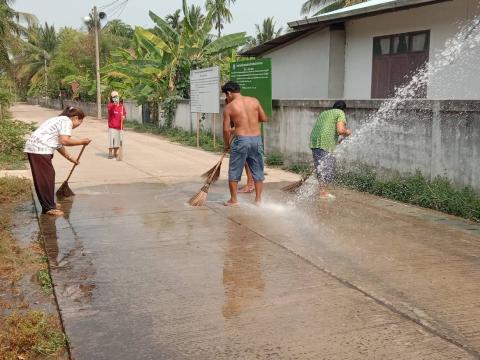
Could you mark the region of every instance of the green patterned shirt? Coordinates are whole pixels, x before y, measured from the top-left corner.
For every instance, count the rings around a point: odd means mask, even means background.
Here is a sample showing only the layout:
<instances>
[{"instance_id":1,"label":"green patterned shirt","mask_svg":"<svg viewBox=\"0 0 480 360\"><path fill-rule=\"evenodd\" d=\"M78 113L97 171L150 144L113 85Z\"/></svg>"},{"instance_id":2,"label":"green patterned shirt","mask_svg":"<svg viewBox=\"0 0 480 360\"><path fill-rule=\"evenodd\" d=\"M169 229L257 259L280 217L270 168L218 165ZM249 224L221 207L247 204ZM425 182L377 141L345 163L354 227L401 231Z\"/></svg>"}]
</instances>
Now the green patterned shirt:
<instances>
[{"instance_id":1,"label":"green patterned shirt","mask_svg":"<svg viewBox=\"0 0 480 360\"><path fill-rule=\"evenodd\" d=\"M334 150L337 143L338 137L336 126L338 122L344 122L346 126L346 119L344 111L337 109L332 109L323 112L320 114L312 130L310 137L310 148L320 148L326 151L330 152Z\"/></svg>"}]
</instances>

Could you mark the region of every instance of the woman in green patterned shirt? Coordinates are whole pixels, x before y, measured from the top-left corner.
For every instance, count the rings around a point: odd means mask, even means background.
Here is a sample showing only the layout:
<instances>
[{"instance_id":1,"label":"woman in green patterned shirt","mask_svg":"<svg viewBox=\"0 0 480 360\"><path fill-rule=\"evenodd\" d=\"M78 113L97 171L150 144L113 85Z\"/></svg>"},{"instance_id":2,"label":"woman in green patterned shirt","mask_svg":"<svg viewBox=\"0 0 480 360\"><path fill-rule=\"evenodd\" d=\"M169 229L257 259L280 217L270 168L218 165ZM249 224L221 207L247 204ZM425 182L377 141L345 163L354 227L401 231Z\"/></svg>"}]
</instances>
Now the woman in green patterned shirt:
<instances>
[{"instance_id":1,"label":"woman in green patterned shirt","mask_svg":"<svg viewBox=\"0 0 480 360\"><path fill-rule=\"evenodd\" d=\"M330 194L327 190L328 185L334 181L336 172L336 160L333 152L338 142L339 135L346 136L351 135L351 130L346 128L346 117L344 111L346 108L346 103L343 101L336 101L332 109L322 112L319 116L312 130L310 137L310 146L312 150L314 164L320 187L320 198L327 199L335 199L334 195Z\"/></svg>"}]
</instances>

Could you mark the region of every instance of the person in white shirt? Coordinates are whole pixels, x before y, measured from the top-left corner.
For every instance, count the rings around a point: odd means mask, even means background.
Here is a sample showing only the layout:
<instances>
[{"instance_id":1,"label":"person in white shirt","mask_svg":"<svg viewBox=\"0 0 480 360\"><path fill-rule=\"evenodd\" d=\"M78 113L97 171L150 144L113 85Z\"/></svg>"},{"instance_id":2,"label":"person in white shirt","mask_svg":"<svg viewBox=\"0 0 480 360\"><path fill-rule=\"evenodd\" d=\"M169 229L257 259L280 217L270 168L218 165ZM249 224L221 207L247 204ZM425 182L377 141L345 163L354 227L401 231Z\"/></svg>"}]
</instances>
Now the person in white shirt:
<instances>
[{"instance_id":1,"label":"person in white shirt","mask_svg":"<svg viewBox=\"0 0 480 360\"><path fill-rule=\"evenodd\" d=\"M72 130L82 124L85 115L83 111L74 107L67 107L59 116L49 119L42 124L34 131L26 142L24 150L28 157L32 173L35 190L42 208L42 214L58 216L62 216L63 212L60 210L55 202L54 194L55 190L55 171L52 164L53 155L56 150L69 161L78 164L78 162L69 155L65 147L70 146L87 145L92 141L88 138L80 139L75 139L71 138Z\"/></svg>"}]
</instances>

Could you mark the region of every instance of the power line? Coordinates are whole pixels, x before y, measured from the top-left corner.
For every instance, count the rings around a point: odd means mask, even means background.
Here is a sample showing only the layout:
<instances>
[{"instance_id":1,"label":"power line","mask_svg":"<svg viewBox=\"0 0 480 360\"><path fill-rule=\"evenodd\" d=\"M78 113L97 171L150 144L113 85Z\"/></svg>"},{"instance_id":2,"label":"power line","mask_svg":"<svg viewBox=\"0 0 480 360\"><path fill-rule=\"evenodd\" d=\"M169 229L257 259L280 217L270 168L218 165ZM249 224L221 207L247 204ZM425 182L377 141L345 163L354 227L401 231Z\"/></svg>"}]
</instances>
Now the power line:
<instances>
[{"instance_id":1,"label":"power line","mask_svg":"<svg viewBox=\"0 0 480 360\"><path fill-rule=\"evenodd\" d=\"M122 0L115 0L112 2L104 5L98 6L98 9L104 10L109 7L114 5L120 1Z\"/></svg>"}]
</instances>

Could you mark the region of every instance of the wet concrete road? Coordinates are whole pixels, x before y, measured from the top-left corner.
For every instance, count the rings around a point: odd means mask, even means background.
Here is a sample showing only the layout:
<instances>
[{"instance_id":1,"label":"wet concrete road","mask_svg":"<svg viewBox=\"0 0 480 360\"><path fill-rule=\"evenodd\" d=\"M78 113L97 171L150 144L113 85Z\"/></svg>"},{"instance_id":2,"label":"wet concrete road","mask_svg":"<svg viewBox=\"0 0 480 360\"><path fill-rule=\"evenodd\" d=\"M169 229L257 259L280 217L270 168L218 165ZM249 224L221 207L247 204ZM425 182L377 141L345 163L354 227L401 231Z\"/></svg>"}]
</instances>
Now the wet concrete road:
<instances>
[{"instance_id":1,"label":"wet concrete road","mask_svg":"<svg viewBox=\"0 0 480 360\"><path fill-rule=\"evenodd\" d=\"M225 182L220 182L210 193L208 207L193 210L184 203L200 188L197 176L216 160L216 156L179 146L142 134L127 133L129 152L125 162L108 161L101 154L106 133L99 122L88 121L78 131L81 135L91 133L95 140L70 184L78 194L73 200L62 202L68 216L58 219L41 218L41 224L52 266L56 292L75 359L479 359L480 349L480 227L448 216L343 190L337 191L338 201L328 203L311 200L300 203L277 189L292 175L269 169L265 207L259 208L250 205L251 197L246 195L239 207L225 209L221 204L227 194ZM18 115L33 113L44 116L50 113L37 108L17 107ZM69 165L56 158L60 183Z\"/></svg>"}]
</instances>

